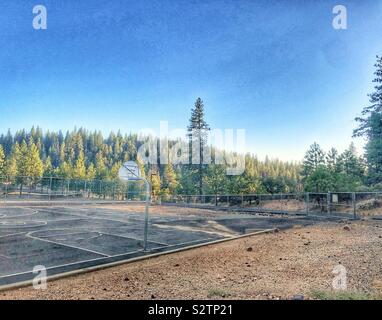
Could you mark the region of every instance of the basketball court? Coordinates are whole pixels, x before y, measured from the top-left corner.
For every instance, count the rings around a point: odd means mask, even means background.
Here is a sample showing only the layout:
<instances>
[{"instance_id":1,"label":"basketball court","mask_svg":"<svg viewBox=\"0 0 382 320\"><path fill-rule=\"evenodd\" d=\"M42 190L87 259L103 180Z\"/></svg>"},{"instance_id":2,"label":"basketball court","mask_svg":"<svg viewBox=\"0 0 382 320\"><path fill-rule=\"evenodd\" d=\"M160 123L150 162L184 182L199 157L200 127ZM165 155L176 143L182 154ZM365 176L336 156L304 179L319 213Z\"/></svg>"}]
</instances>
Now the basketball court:
<instances>
[{"instance_id":1,"label":"basketball court","mask_svg":"<svg viewBox=\"0 0 382 320\"><path fill-rule=\"evenodd\" d=\"M44 266L49 276L130 259L155 253L159 253L224 239L231 239L242 235L275 228L290 228L295 226L313 224L314 220L296 216L290 217L218 213L214 216L203 217L203 209L197 217L165 212L167 207L160 207L164 214L158 213L150 214L147 236L147 247L144 251L145 215L141 210L134 211L134 205L125 203L117 205L80 205L10 206L0 207L0 286L28 280L34 278L33 269L37 266Z\"/></svg>"}]
</instances>

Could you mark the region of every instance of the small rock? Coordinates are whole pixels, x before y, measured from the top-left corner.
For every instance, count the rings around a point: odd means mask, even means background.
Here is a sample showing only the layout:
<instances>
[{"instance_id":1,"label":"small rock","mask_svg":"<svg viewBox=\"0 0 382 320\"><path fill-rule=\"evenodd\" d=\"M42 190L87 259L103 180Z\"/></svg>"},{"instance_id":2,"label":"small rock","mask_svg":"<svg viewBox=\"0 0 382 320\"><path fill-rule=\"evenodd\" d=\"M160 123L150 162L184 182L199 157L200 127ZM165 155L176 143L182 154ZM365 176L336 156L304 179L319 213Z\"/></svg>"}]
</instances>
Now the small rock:
<instances>
[{"instance_id":1,"label":"small rock","mask_svg":"<svg viewBox=\"0 0 382 320\"><path fill-rule=\"evenodd\" d=\"M350 231L350 226L346 225L343 227L343 230L348 231Z\"/></svg>"},{"instance_id":2,"label":"small rock","mask_svg":"<svg viewBox=\"0 0 382 320\"><path fill-rule=\"evenodd\" d=\"M124 281L129 281L129 279L130 278L126 277L125 276Z\"/></svg>"},{"instance_id":3,"label":"small rock","mask_svg":"<svg viewBox=\"0 0 382 320\"><path fill-rule=\"evenodd\" d=\"M175 264L174 267L179 267L180 265L179 264Z\"/></svg>"},{"instance_id":4,"label":"small rock","mask_svg":"<svg viewBox=\"0 0 382 320\"><path fill-rule=\"evenodd\" d=\"M252 252L253 250L253 248L252 247L248 247L246 250L248 251L246 252Z\"/></svg>"},{"instance_id":5,"label":"small rock","mask_svg":"<svg viewBox=\"0 0 382 320\"><path fill-rule=\"evenodd\" d=\"M310 241L306 241L308 242L304 242L305 247L306 246L310 244Z\"/></svg>"},{"instance_id":6,"label":"small rock","mask_svg":"<svg viewBox=\"0 0 382 320\"><path fill-rule=\"evenodd\" d=\"M302 295L294 295L292 298L292 300L304 300L304 296Z\"/></svg>"},{"instance_id":7,"label":"small rock","mask_svg":"<svg viewBox=\"0 0 382 320\"><path fill-rule=\"evenodd\" d=\"M274 233L279 233L280 232L279 228L275 228L274 231Z\"/></svg>"},{"instance_id":8,"label":"small rock","mask_svg":"<svg viewBox=\"0 0 382 320\"><path fill-rule=\"evenodd\" d=\"M151 299L156 299L156 297L153 293L151 296Z\"/></svg>"}]
</instances>

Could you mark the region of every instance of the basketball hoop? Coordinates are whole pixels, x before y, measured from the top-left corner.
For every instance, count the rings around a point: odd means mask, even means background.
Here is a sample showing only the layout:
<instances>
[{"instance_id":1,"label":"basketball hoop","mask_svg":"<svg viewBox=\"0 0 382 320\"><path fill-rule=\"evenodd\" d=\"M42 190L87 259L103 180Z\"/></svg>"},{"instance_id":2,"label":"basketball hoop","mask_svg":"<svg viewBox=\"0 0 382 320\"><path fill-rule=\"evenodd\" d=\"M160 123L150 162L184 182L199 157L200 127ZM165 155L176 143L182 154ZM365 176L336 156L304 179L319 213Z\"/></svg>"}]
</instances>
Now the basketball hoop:
<instances>
[{"instance_id":1,"label":"basketball hoop","mask_svg":"<svg viewBox=\"0 0 382 320\"><path fill-rule=\"evenodd\" d=\"M120 179L124 181L139 180L144 180L141 175L141 173L139 167L137 163L133 161L127 161L129 162L125 162L119 170L118 174Z\"/></svg>"},{"instance_id":2,"label":"basketball hoop","mask_svg":"<svg viewBox=\"0 0 382 320\"><path fill-rule=\"evenodd\" d=\"M131 181L144 181L146 188L146 200L145 211L144 234L144 251L147 251L148 234L149 214L149 205L151 192L151 188L149 183L142 175L140 171L139 167L137 163L133 161L128 161L123 164L119 170L118 175L121 180L126 182Z\"/></svg>"}]
</instances>

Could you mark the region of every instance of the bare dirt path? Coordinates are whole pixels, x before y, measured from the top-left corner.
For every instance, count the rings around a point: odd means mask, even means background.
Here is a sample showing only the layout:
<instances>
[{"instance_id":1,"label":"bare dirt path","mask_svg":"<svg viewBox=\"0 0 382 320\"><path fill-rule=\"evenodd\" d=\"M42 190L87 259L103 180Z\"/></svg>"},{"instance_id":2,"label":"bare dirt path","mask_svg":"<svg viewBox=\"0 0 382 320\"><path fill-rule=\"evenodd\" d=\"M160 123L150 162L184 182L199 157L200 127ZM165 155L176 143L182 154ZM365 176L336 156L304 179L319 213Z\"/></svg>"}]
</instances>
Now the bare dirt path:
<instances>
[{"instance_id":1,"label":"bare dirt path","mask_svg":"<svg viewBox=\"0 0 382 320\"><path fill-rule=\"evenodd\" d=\"M220 244L155 258L50 282L47 290L36 290L30 287L0 293L0 299L215 299L289 299L294 295L301 294L308 298L316 297L312 292L316 290L330 290L333 278L332 269L340 263L347 268L348 290L374 294L382 294L382 221L360 221L349 224L345 228L345 223L325 223L308 227L292 229L275 233L249 237Z\"/></svg>"}]
</instances>

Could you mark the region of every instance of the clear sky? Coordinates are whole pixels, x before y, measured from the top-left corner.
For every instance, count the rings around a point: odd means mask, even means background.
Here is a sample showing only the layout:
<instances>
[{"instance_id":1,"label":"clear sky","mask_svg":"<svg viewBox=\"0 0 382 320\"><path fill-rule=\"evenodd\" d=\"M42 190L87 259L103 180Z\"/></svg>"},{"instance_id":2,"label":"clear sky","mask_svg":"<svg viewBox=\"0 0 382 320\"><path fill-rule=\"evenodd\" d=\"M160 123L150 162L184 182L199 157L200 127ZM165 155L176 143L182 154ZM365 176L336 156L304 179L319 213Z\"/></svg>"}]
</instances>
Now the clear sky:
<instances>
[{"instance_id":1,"label":"clear sky","mask_svg":"<svg viewBox=\"0 0 382 320\"><path fill-rule=\"evenodd\" d=\"M168 120L171 129L186 127L193 102L199 96L205 101L207 122L214 128L246 129L247 149L262 158L267 155L287 160L300 160L311 143L316 141L326 149L332 146L342 150L350 143L352 130L356 125L353 120L368 102L367 93L371 92L375 55L382 54L382 0L340 1L200 0L133 0L74 0L56 1L2 0L0 9L0 131L15 130L36 125L49 130L70 129L82 126L91 130L134 132L147 127L159 130L159 120ZM32 7L37 4L45 5L48 12L48 29L36 31L32 27ZM348 12L348 30L335 30L332 26L332 8L337 4L346 5Z\"/></svg>"}]
</instances>

